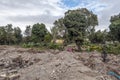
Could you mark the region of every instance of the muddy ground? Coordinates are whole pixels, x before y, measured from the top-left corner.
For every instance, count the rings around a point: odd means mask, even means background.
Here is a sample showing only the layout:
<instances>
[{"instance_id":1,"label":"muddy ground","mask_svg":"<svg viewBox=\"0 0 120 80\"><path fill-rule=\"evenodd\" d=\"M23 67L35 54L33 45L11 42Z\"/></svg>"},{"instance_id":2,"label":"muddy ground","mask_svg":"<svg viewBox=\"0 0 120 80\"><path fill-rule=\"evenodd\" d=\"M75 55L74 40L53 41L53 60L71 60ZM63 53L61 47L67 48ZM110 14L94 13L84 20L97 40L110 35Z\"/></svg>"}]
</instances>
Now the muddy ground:
<instances>
[{"instance_id":1,"label":"muddy ground","mask_svg":"<svg viewBox=\"0 0 120 80\"><path fill-rule=\"evenodd\" d=\"M120 80L114 77L115 76L108 75L108 72L111 71L115 72L118 76L120 73L120 55L111 55L113 54L108 55L106 63L102 62L101 54L97 52L72 52L64 51L52 50L40 51L33 49L26 49L18 47L12 46L0 46L0 80Z\"/></svg>"}]
</instances>

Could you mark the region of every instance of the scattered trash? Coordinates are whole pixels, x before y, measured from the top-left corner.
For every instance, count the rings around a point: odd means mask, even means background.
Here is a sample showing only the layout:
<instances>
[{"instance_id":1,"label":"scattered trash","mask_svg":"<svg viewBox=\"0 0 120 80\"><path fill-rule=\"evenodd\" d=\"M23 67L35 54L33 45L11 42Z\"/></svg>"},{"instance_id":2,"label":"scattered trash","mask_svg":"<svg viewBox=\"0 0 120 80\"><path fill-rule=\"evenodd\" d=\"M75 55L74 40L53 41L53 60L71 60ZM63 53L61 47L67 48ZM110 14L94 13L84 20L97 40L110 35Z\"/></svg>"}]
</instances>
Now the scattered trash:
<instances>
[{"instance_id":1,"label":"scattered trash","mask_svg":"<svg viewBox=\"0 0 120 80\"><path fill-rule=\"evenodd\" d=\"M116 77L118 80L120 80L120 74L119 76L116 72L110 71L106 74Z\"/></svg>"}]
</instances>

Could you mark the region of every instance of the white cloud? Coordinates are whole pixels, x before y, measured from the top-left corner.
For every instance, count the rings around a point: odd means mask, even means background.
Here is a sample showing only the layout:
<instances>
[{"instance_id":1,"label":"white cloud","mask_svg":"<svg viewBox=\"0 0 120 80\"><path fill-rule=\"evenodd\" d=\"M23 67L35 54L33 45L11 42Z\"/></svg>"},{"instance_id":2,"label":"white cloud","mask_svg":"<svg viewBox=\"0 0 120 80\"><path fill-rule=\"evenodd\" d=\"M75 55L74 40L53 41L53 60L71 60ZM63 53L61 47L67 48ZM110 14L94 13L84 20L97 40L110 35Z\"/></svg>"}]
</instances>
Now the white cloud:
<instances>
[{"instance_id":1,"label":"white cloud","mask_svg":"<svg viewBox=\"0 0 120 80\"><path fill-rule=\"evenodd\" d=\"M119 4L120 4L120 0L115 1L113 0L100 0L100 3L106 4L106 6L103 10L99 11L99 22L100 26L98 26L98 29L102 29L100 28L106 29L107 28L108 29L110 22L109 21L111 16L115 15L120 13L120 9Z\"/></svg>"},{"instance_id":2,"label":"white cloud","mask_svg":"<svg viewBox=\"0 0 120 80\"><path fill-rule=\"evenodd\" d=\"M96 14L98 15L99 21L99 27L98 25L97 29L103 29L101 30L108 28L109 24L110 24L109 22L110 16L115 15L113 14L118 14L120 10L119 3L120 5L120 0L115 1L113 0L72 0L76 2L76 1L79 2L79 5L77 5L74 7L68 7L64 4L68 4L66 3L62 4L62 0L1 0L0 3L0 25L5 25L9 23L11 23L16 26L20 26L22 30L24 30L26 25L33 24L38 22L40 23L42 22L46 24L48 29L52 26L52 24L54 21L55 20L63 16L64 16L64 12L68 10L69 9L73 9L85 7L92 11Z\"/></svg>"},{"instance_id":3,"label":"white cloud","mask_svg":"<svg viewBox=\"0 0 120 80\"><path fill-rule=\"evenodd\" d=\"M111 16L115 15L116 14L120 13L120 9L119 4L120 6L120 0L115 1L113 0L82 0L80 4L75 7L71 8L73 9L85 7L88 8L88 9L93 11L94 13L98 15L99 26L96 27L97 30L102 29L100 30L108 29L110 22L109 21Z\"/></svg>"},{"instance_id":4,"label":"white cloud","mask_svg":"<svg viewBox=\"0 0 120 80\"><path fill-rule=\"evenodd\" d=\"M5 25L9 23L11 23L16 26L20 26L22 30L24 30L26 25L37 23L37 22L42 23L42 22L46 24L48 29L49 28L51 23L51 27L53 22L55 22L53 21L61 17L61 15L62 17L64 13L64 9L60 7L60 2L62 1L58 0L4 0L0 2L0 23L1 23L0 25Z\"/></svg>"}]
</instances>

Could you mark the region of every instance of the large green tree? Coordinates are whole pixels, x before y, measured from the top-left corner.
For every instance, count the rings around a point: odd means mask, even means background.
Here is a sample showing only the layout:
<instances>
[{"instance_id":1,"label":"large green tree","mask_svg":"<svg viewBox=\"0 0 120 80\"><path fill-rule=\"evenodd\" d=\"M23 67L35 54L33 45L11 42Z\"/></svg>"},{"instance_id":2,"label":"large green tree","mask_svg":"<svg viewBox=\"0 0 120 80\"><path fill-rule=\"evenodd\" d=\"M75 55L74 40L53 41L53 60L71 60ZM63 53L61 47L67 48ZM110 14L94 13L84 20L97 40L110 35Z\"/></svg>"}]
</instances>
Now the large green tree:
<instances>
[{"instance_id":1,"label":"large green tree","mask_svg":"<svg viewBox=\"0 0 120 80\"><path fill-rule=\"evenodd\" d=\"M32 36L33 42L43 42L44 40L45 35L49 32L47 30L45 24L41 23L42 24L36 23L38 24L34 24L32 28Z\"/></svg>"},{"instance_id":2,"label":"large green tree","mask_svg":"<svg viewBox=\"0 0 120 80\"><path fill-rule=\"evenodd\" d=\"M15 27L13 30L12 25L13 24L9 24L5 26L1 26L0 29L0 44L7 45L11 45L17 43L15 44L19 44L22 40L22 36L21 29L19 27Z\"/></svg>"},{"instance_id":3,"label":"large green tree","mask_svg":"<svg viewBox=\"0 0 120 80\"><path fill-rule=\"evenodd\" d=\"M97 24L98 26L97 15L94 14L90 11L85 8L80 8L82 9L72 10L68 10L65 14L64 21L63 22L68 32L68 33L72 38L75 42L78 47L79 52L81 50L81 46L83 43L86 35L86 31L91 28L94 28Z\"/></svg>"},{"instance_id":4,"label":"large green tree","mask_svg":"<svg viewBox=\"0 0 120 80\"><path fill-rule=\"evenodd\" d=\"M111 39L115 41L116 40L120 42L120 14L116 15L115 15L111 17L110 21L111 23L109 27L110 31Z\"/></svg>"},{"instance_id":5,"label":"large green tree","mask_svg":"<svg viewBox=\"0 0 120 80\"><path fill-rule=\"evenodd\" d=\"M20 28L19 27L15 27L14 30L14 34L15 40L14 40L16 44L20 44L18 43L22 42L22 33L20 32L22 32Z\"/></svg>"}]
</instances>

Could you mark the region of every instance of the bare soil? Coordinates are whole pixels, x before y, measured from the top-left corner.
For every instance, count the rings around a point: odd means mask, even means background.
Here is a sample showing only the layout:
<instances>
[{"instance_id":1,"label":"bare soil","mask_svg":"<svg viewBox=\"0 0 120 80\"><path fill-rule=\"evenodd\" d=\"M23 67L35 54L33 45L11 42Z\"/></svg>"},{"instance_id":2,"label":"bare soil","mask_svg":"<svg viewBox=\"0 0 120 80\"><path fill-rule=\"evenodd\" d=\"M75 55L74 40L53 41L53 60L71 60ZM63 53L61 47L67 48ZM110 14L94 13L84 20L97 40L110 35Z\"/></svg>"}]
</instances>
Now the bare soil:
<instances>
[{"instance_id":1,"label":"bare soil","mask_svg":"<svg viewBox=\"0 0 120 80\"><path fill-rule=\"evenodd\" d=\"M109 71L113 71L117 73L118 74L120 74L120 55L111 55L113 54L108 55L106 63L102 62L101 54L97 52L71 52L65 51L51 50L41 51L33 49L25 49L20 47L12 46L0 46L0 80L119 80L112 76L111 76L107 74Z\"/></svg>"}]
</instances>

